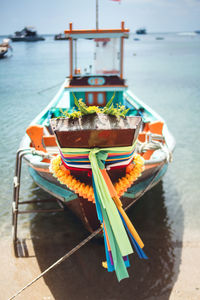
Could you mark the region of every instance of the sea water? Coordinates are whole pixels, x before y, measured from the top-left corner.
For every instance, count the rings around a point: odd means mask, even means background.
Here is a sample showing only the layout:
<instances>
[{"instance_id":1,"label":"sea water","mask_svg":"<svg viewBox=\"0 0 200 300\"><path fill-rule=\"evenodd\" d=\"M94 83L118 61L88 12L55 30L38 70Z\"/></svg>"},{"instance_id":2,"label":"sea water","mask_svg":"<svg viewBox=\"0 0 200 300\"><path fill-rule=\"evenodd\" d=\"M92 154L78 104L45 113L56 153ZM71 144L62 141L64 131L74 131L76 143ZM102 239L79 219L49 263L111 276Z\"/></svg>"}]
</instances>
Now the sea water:
<instances>
[{"instance_id":1,"label":"sea water","mask_svg":"<svg viewBox=\"0 0 200 300\"><path fill-rule=\"evenodd\" d=\"M200 180L200 158L199 151L200 127L199 123L200 108L200 35L186 36L173 33L140 35L139 40L133 40L137 36L130 35L129 40L125 39L125 51L124 76L129 87L137 97L146 103L164 118L169 128L176 140L176 146L171 163L166 174L160 183L140 199L136 205L129 211L129 215L145 242L147 254L152 260L141 264L136 271L140 273L134 288L128 283L123 284L125 288L121 294L122 299L130 299L124 290L128 289L136 294L137 287L141 292L144 280L147 290L143 292L143 299L160 294L161 289L165 295L175 273L176 265L180 259L181 251L175 256L173 249L176 244L181 246L183 241L195 241L199 238L200 218L199 184ZM53 36L47 36L45 41L33 43L12 43L13 52L9 53L8 57L0 60L0 101L1 117L0 140L0 239L11 237L11 214L13 191L13 179L15 166L16 152L27 127L32 120L48 103L53 97L69 72L69 64L68 60L69 50L68 41L54 41ZM55 213L48 216L44 215L32 214L20 216L19 235L25 237L29 236L41 240L50 232L55 235L61 230L65 233L64 223L68 237L73 240L74 233L78 231L82 236L87 234L75 217L68 212L66 216ZM48 195L35 185L29 175L23 162L20 200L24 201L48 198ZM103 259L100 254L96 249L95 255L99 255L98 260ZM115 292L119 292L117 287L113 284ZM99 249L101 245L97 247L94 241L93 247ZM106 299L102 293L100 299ZM115 296L108 299L119 299ZM161 36L163 39L157 40L156 38ZM30 204L27 208L33 208Z\"/></svg>"}]
</instances>

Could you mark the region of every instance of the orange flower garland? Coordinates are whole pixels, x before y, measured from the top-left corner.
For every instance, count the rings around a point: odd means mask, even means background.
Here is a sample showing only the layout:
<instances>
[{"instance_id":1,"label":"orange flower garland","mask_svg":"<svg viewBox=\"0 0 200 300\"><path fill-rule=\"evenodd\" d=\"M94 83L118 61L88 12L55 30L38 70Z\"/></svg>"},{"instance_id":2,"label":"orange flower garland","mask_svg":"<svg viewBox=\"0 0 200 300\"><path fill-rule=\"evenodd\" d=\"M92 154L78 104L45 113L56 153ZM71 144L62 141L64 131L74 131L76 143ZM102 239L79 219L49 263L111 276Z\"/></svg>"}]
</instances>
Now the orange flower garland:
<instances>
[{"instance_id":1,"label":"orange flower garland","mask_svg":"<svg viewBox=\"0 0 200 300\"><path fill-rule=\"evenodd\" d=\"M77 179L71 175L69 170L65 168L62 164L60 155L59 155L52 159L50 168L54 176L58 179L60 183L65 184L68 188L89 201L95 202L93 187L85 184ZM118 180L119 181L114 184L114 186L119 197L123 195L127 190L140 175L143 170L144 163L144 159L138 154L135 154L133 159L133 163L132 163L126 167L126 175Z\"/></svg>"}]
</instances>

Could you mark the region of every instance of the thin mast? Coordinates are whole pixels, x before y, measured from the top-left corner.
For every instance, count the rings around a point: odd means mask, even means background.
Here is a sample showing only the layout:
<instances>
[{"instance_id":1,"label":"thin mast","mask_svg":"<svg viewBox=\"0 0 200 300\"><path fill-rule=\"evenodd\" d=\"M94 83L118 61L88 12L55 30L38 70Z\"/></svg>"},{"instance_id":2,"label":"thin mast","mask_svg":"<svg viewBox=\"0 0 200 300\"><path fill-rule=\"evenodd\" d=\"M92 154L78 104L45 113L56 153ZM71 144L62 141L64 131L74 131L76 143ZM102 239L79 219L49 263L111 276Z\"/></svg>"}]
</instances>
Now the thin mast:
<instances>
[{"instance_id":1,"label":"thin mast","mask_svg":"<svg viewBox=\"0 0 200 300\"><path fill-rule=\"evenodd\" d=\"M97 31L99 27L98 21L99 23L98 16L98 0L96 0L96 27Z\"/></svg>"}]
</instances>

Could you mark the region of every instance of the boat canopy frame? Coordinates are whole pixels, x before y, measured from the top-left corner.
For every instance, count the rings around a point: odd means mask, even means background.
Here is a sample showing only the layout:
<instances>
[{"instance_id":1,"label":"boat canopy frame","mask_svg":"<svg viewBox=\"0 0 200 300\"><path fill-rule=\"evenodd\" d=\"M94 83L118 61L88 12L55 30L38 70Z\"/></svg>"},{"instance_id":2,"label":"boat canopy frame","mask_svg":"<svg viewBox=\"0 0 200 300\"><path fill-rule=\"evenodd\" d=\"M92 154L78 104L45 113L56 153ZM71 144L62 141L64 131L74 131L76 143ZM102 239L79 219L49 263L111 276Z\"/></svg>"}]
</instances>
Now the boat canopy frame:
<instances>
[{"instance_id":1,"label":"boat canopy frame","mask_svg":"<svg viewBox=\"0 0 200 300\"><path fill-rule=\"evenodd\" d=\"M120 78L123 79L123 66L124 46L124 38L126 38L129 32L129 29L125 28L124 25L124 21L122 21L121 24L121 28L119 29L101 29L81 30L74 30L72 24L73 23L69 23L69 30L64 31L65 35L69 38L69 52L70 64L69 76L71 80L75 74L74 73L73 45L73 41L79 39L87 39L108 38L119 38L120 40Z\"/></svg>"}]
</instances>

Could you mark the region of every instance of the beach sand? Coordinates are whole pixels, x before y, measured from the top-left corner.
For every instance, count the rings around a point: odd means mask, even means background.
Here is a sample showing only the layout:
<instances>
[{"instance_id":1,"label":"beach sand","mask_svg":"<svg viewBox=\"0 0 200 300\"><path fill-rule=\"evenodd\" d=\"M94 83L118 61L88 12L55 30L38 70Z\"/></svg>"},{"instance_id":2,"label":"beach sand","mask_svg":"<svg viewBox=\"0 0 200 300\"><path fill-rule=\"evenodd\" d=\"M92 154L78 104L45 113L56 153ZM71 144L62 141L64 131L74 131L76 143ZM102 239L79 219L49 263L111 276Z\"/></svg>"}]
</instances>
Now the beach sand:
<instances>
[{"instance_id":1,"label":"beach sand","mask_svg":"<svg viewBox=\"0 0 200 300\"><path fill-rule=\"evenodd\" d=\"M0 270L0 291L1 289L0 298L2 300L8 299L12 296L19 290L23 287L39 274L42 273L37 262L31 240L26 241L29 255L29 257L21 257L19 258L15 257L14 250L12 246L12 242L9 238L8 240L2 241L1 242ZM54 299L50 291L43 278L41 279L21 293L16 299Z\"/></svg>"},{"instance_id":2,"label":"beach sand","mask_svg":"<svg viewBox=\"0 0 200 300\"><path fill-rule=\"evenodd\" d=\"M20 255L26 255L23 257L16 258L13 249L11 239L1 241L0 272L0 299L4 300L9 298L31 281L41 273L41 263L37 257L39 252L44 259L45 255L49 265L55 261L54 251L49 246L49 239L46 244L37 245L36 253L31 239L26 239L25 242L26 247L20 251ZM95 287L90 286L87 293L82 286L85 282L78 282L80 278L79 272L83 272L81 277L89 277L84 274L82 267L78 272L77 266L72 266L73 261L69 257L69 261L62 262L63 266L59 266L49 272L48 277L42 278L29 287L16 297L16 299L34 299L42 299L46 300L57 299L97 299L95 300L104 299L122 299L119 293L119 298L110 294L107 298L97 290L95 295ZM200 299L200 242L187 242L176 245L175 252L179 253L181 245L181 262L178 269L177 280L171 287L167 288L171 290L169 294L157 293L145 299L194 300ZM72 280L77 277L77 291L75 288L76 282L71 282L70 278L64 283L62 278L65 271L72 274ZM135 289L134 297L129 295L129 299L143 299L139 289ZM82 252L85 252L85 246L74 255L81 265ZM65 254L66 247L65 243L61 244L59 240L59 245L60 249L57 248L57 252ZM103 283L99 278L99 284ZM98 267L101 268L100 264ZM130 279L125 280L129 281ZM144 286L145 289L145 281Z\"/></svg>"},{"instance_id":3,"label":"beach sand","mask_svg":"<svg viewBox=\"0 0 200 300\"><path fill-rule=\"evenodd\" d=\"M110 273L102 267L102 261L105 261L105 254L103 238L98 237L94 238L75 253L53 269L21 293L16 299L31 300L120 300L177 300L200 300L200 243L198 237L198 230L196 235L188 228L184 228L183 218L179 220L177 230L180 238L175 238L174 232L169 224L167 211L163 195L163 185L161 181L157 186L142 197L128 212L129 216L139 233L145 245L144 250L149 259L141 261L135 253L129 256L131 266L128 268L129 278L123 280L119 283L114 272ZM18 227L19 246L17 250L18 258L15 255L11 237L7 229L5 236L0 238L0 300L8 299L25 286L60 258L86 238L89 234L78 219L67 209L63 212L44 214L33 214L24 218L20 216ZM179 214L183 217L181 207L179 207Z\"/></svg>"},{"instance_id":4,"label":"beach sand","mask_svg":"<svg viewBox=\"0 0 200 300\"><path fill-rule=\"evenodd\" d=\"M181 251L182 252L181 257L181 262L179 268L180 269L178 275L177 280L175 283L170 296L170 300L180 300L178 299L185 300L199 300L200 298L200 242L198 241L196 242L191 241L187 242L183 242L182 248Z\"/></svg>"}]
</instances>

